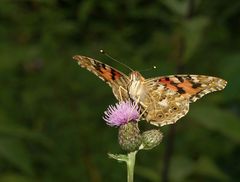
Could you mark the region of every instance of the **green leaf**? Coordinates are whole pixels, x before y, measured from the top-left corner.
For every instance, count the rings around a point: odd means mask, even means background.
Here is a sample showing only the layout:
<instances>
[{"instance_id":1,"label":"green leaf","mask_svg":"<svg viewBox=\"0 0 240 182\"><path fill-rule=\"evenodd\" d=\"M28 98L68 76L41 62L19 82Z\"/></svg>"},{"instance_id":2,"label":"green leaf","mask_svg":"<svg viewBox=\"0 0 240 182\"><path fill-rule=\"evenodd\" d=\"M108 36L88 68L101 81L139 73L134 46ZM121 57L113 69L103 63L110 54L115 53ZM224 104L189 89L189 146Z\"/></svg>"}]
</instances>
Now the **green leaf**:
<instances>
[{"instance_id":1,"label":"green leaf","mask_svg":"<svg viewBox=\"0 0 240 182\"><path fill-rule=\"evenodd\" d=\"M93 9L94 5L95 2L93 0L90 0L86 1L81 1L83 2L79 4L78 17L78 18L81 22L85 22L88 18L90 14Z\"/></svg>"},{"instance_id":2,"label":"green leaf","mask_svg":"<svg viewBox=\"0 0 240 182\"><path fill-rule=\"evenodd\" d=\"M240 121L239 123L240 118L232 113L226 110L218 108L216 106L204 104L200 105L198 104L191 108L188 116L189 116L195 121L207 128L212 130L217 131L230 138L233 140L240 142Z\"/></svg>"},{"instance_id":3,"label":"green leaf","mask_svg":"<svg viewBox=\"0 0 240 182\"><path fill-rule=\"evenodd\" d=\"M6 160L16 167L17 168L28 174L32 174L33 173L31 161L30 154L27 150L23 143L17 139L3 138L4 137L0 138L0 157Z\"/></svg>"},{"instance_id":4,"label":"green leaf","mask_svg":"<svg viewBox=\"0 0 240 182\"><path fill-rule=\"evenodd\" d=\"M203 39L203 32L205 28L209 23L209 19L205 17L198 17L187 20L183 23L183 33L185 38L186 44L186 50L184 54L184 60L187 61L189 60L194 53L195 51L198 47Z\"/></svg>"},{"instance_id":5,"label":"green leaf","mask_svg":"<svg viewBox=\"0 0 240 182\"><path fill-rule=\"evenodd\" d=\"M179 15L184 16L186 14L188 6L188 1L171 0L170 0L165 0L161 2L163 3L173 12Z\"/></svg>"},{"instance_id":6,"label":"green leaf","mask_svg":"<svg viewBox=\"0 0 240 182\"><path fill-rule=\"evenodd\" d=\"M229 180L228 176L223 172L222 172L216 164L210 159L206 157L202 157L197 161L195 161L191 159L184 156L174 156L171 163L170 174L170 181L178 182L183 181L187 181L192 178L191 177L192 175L197 174L205 177L209 177L220 181L225 181Z\"/></svg>"},{"instance_id":7,"label":"green leaf","mask_svg":"<svg viewBox=\"0 0 240 182\"><path fill-rule=\"evenodd\" d=\"M226 100L233 100L240 99L240 93L239 95L240 89L239 79L236 79L239 77L240 63L240 54L238 53L234 53L236 54L225 55L227 56L223 57L220 66L221 70L220 70L222 75L224 75L224 80L225 78L228 82L228 86L227 84L226 88L223 93L225 96Z\"/></svg>"},{"instance_id":8,"label":"green leaf","mask_svg":"<svg viewBox=\"0 0 240 182\"><path fill-rule=\"evenodd\" d=\"M210 158L205 157L201 157L198 161L195 168L196 172L197 173L201 175L207 176L215 179L219 181L229 181L229 177L222 171L219 168Z\"/></svg>"},{"instance_id":9,"label":"green leaf","mask_svg":"<svg viewBox=\"0 0 240 182\"><path fill-rule=\"evenodd\" d=\"M0 181L3 182L34 182L38 181L38 180L30 178L29 177L16 174L12 173L8 173L0 176Z\"/></svg>"},{"instance_id":10,"label":"green leaf","mask_svg":"<svg viewBox=\"0 0 240 182\"><path fill-rule=\"evenodd\" d=\"M5 136L8 137L14 137L24 139L31 141L40 143L42 145L47 148L52 145L52 142L45 136L41 133L36 131L32 131L29 129L17 123L13 123L15 122L11 120L13 119L7 115L6 115L4 111L0 109L0 134Z\"/></svg>"},{"instance_id":11,"label":"green leaf","mask_svg":"<svg viewBox=\"0 0 240 182\"><path fill-rule=\"evenodd\" d=\"M43 146L47 148L49 148L52 144L52 143L47 137L40 133L35 131L32 131L28 129L17 124L4 123L0 123L0 134L6 136L11 137L15 137L19 139L20 138L35 142L39 143Z\"/></svg>"},{"instance_id":12,"label":"green leaf","mask_svg":"<svg viewBox=\"0 0 240 182\"><path fill-rule=\"evenodd\" d=\"M136 166L136 168L135 173L139 176L143 177L144 178L148 181L155 182L159 182L161 180L161 176L159 175L159 171L156 171L150 168L151 167L140 166Z\"/></svg>"},{"instance_id":13,"label":"green leaf","mask_svg":"<svg viewBox=\"0 0 240 182\"><path fill-rule=\"evenodd\" d=\"M123 154L114 154L108 153L109 158L115 159L116 160L120 162L124 161L125 162L129 161L128 160L128 156Z\"/></svg>"},{"instance_id":14,"label":"green leaf","mask_svg":"<svg viewBox=\"0 0 240 182\"><path fill-rule=\"evenodd\" d=\"M183 156L174 156L171 163L170 172L170 181L185 181L190 174L192 174L194 167L194 163L190 159Z\"/></svg>"}]
</instances>

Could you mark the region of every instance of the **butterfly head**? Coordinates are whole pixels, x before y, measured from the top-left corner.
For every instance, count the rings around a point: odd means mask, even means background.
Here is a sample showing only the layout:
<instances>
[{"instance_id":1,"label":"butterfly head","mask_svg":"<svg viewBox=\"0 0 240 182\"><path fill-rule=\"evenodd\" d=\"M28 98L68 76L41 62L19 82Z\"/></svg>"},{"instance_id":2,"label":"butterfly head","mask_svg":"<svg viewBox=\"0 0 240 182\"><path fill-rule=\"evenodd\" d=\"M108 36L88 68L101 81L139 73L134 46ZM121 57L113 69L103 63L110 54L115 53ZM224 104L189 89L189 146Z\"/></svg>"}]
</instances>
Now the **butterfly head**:
<instances>
[{"instance_id":1,"label":"butterfly head","mask_svg":"<svg viewBox=\"0 0 240 182\"><path fill-rule=\"evenodd\" d=\"M130 75L130 82L128 88L130 97L134 100L135 100L135 101L140 99L144 97L145 95L144 79L142 75L138 72L137 71L133 71Z\"/></svg>"},{"instance_id":2,"label":"butterfly head","mask_svg":"<svg viewBox=\"0 0 240 182\"><path fill-rule=\"evenodd\" d=\"M143 81L144 79L141 74L137 71L133 71L130 75L130 80L133 82Z\"/></svg>"}]
</instances>

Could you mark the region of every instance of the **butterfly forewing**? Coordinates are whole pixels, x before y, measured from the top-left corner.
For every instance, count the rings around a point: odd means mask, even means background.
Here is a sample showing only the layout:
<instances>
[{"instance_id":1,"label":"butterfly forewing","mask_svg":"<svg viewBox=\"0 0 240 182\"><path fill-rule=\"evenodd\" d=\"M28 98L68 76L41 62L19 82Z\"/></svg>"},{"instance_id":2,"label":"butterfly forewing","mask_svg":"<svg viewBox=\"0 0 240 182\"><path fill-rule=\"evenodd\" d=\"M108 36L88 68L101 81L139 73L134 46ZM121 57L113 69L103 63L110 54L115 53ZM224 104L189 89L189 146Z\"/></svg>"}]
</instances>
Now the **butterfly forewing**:
<instances>
[{"instance_id":1,"label":"butterfly forewing","mask_svg":"<svg viewBox=\"0 0 240 182\"><path fill-rule=\"evenodd\" d=\"M115 96L118 100L124 100L128 99L127 86L129 82L129 77L124 74L116 69L115 69L108 65L94 59L84 56L77 55L72 58L77 61L77 62L81 67L85 68L96 75L97 76L108 84L112 89Z\"/></svg>"},{"instance_id":2,"label":"butterfly forewing","mask_svg":"<svg viewBox=\"0 0 240 182\"><path fill-rule=\"evenodd\" d=\"M201 75L173 75L169 76L164 76L152 79L149 79L163 85L169 89L179 93L180 94L189 99L189 102L194 102L203 96L207 94L212 92L217 91L224 89L227 83L225 80L216 77Z\"/></svg>"}]
</instances>

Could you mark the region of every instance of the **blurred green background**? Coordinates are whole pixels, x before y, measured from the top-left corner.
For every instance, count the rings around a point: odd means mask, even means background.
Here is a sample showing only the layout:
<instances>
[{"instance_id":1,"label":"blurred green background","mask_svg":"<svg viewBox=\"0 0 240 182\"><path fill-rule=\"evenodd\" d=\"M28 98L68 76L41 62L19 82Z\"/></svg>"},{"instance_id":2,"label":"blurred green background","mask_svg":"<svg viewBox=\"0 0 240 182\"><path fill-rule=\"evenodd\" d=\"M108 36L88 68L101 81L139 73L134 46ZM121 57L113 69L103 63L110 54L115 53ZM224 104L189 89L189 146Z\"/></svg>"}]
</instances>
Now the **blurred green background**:
<instances>
[{"instance_id":1,"label":"blurred green background","mask_svg":"<svg viewBox=\"0 0 240 182\"><path fill-rule=\"evenodd\" d=\"M116 181L126 181L126 166L106 157L108 152L117 153L122 153L117 141L117 129L108 127L102 119L103 112L108 106L116 101L109 87L94 75L81 68L72 60L72 56L77 54L84 55L100 60L118 68L124 72L129 73L125 68L100 54L98 50L103 49L115 58L137 70L142 70L156 65L157 69L141 73L146 77L178 73L201 74L221 77L228 81L228 85L224 91L208 95L191 105L189 114L176 124L172 153L169 164L168 180L162 180L162 172L166 165L163 161L169 144L168 135L170 126L163 127L164 138L162 144L150 151L142 151L138 153L136 163L135 180L139 182L152 182L169 181L173 182L204 181L238 181L240 174L240 86L239 78L240 66L240 0L214 0L160 0L156 1L138 0L120 1L98 0L1 0L0 5L0 80L1 85L0 94L0 182L70 182L89 181L93 182Z\"/></svg>"}]
</instances>

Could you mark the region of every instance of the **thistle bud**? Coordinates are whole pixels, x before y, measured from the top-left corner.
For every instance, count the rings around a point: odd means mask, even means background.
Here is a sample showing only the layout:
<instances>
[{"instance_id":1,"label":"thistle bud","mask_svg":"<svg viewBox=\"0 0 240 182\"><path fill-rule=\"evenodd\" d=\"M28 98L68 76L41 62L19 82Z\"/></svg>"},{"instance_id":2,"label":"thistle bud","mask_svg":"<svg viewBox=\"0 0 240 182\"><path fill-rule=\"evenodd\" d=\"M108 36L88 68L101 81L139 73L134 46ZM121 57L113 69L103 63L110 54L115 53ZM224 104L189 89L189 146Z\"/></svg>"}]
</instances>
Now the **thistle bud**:
<instances>
[{"instance_id":1,"label":"thistle bud","mask_svg":"<svg viewBox=\"0 0 240 182\"><path fill-rule=\"evenodd\" d=\"M133 121L131 122L129 122L120 126L119 129L118 138L119 144L123 150L130 152L132 152L138 150L140 145L141 145L142 141L140 131L138 127L138 126L137 122Z\"/></svg>"},{"instance_id":2,"label":"thistle bud","mask_svg":"<svg viewBox=\"0 0 240 182\"><path fill-rule=\"evenodd\" d=\"M145 150L149 150L155 147L161 143L163 136L161 132L159 130L153 129L154 130L149 130L142 133L142 144L141 148Z\"/></svg>"}]
</instances>

